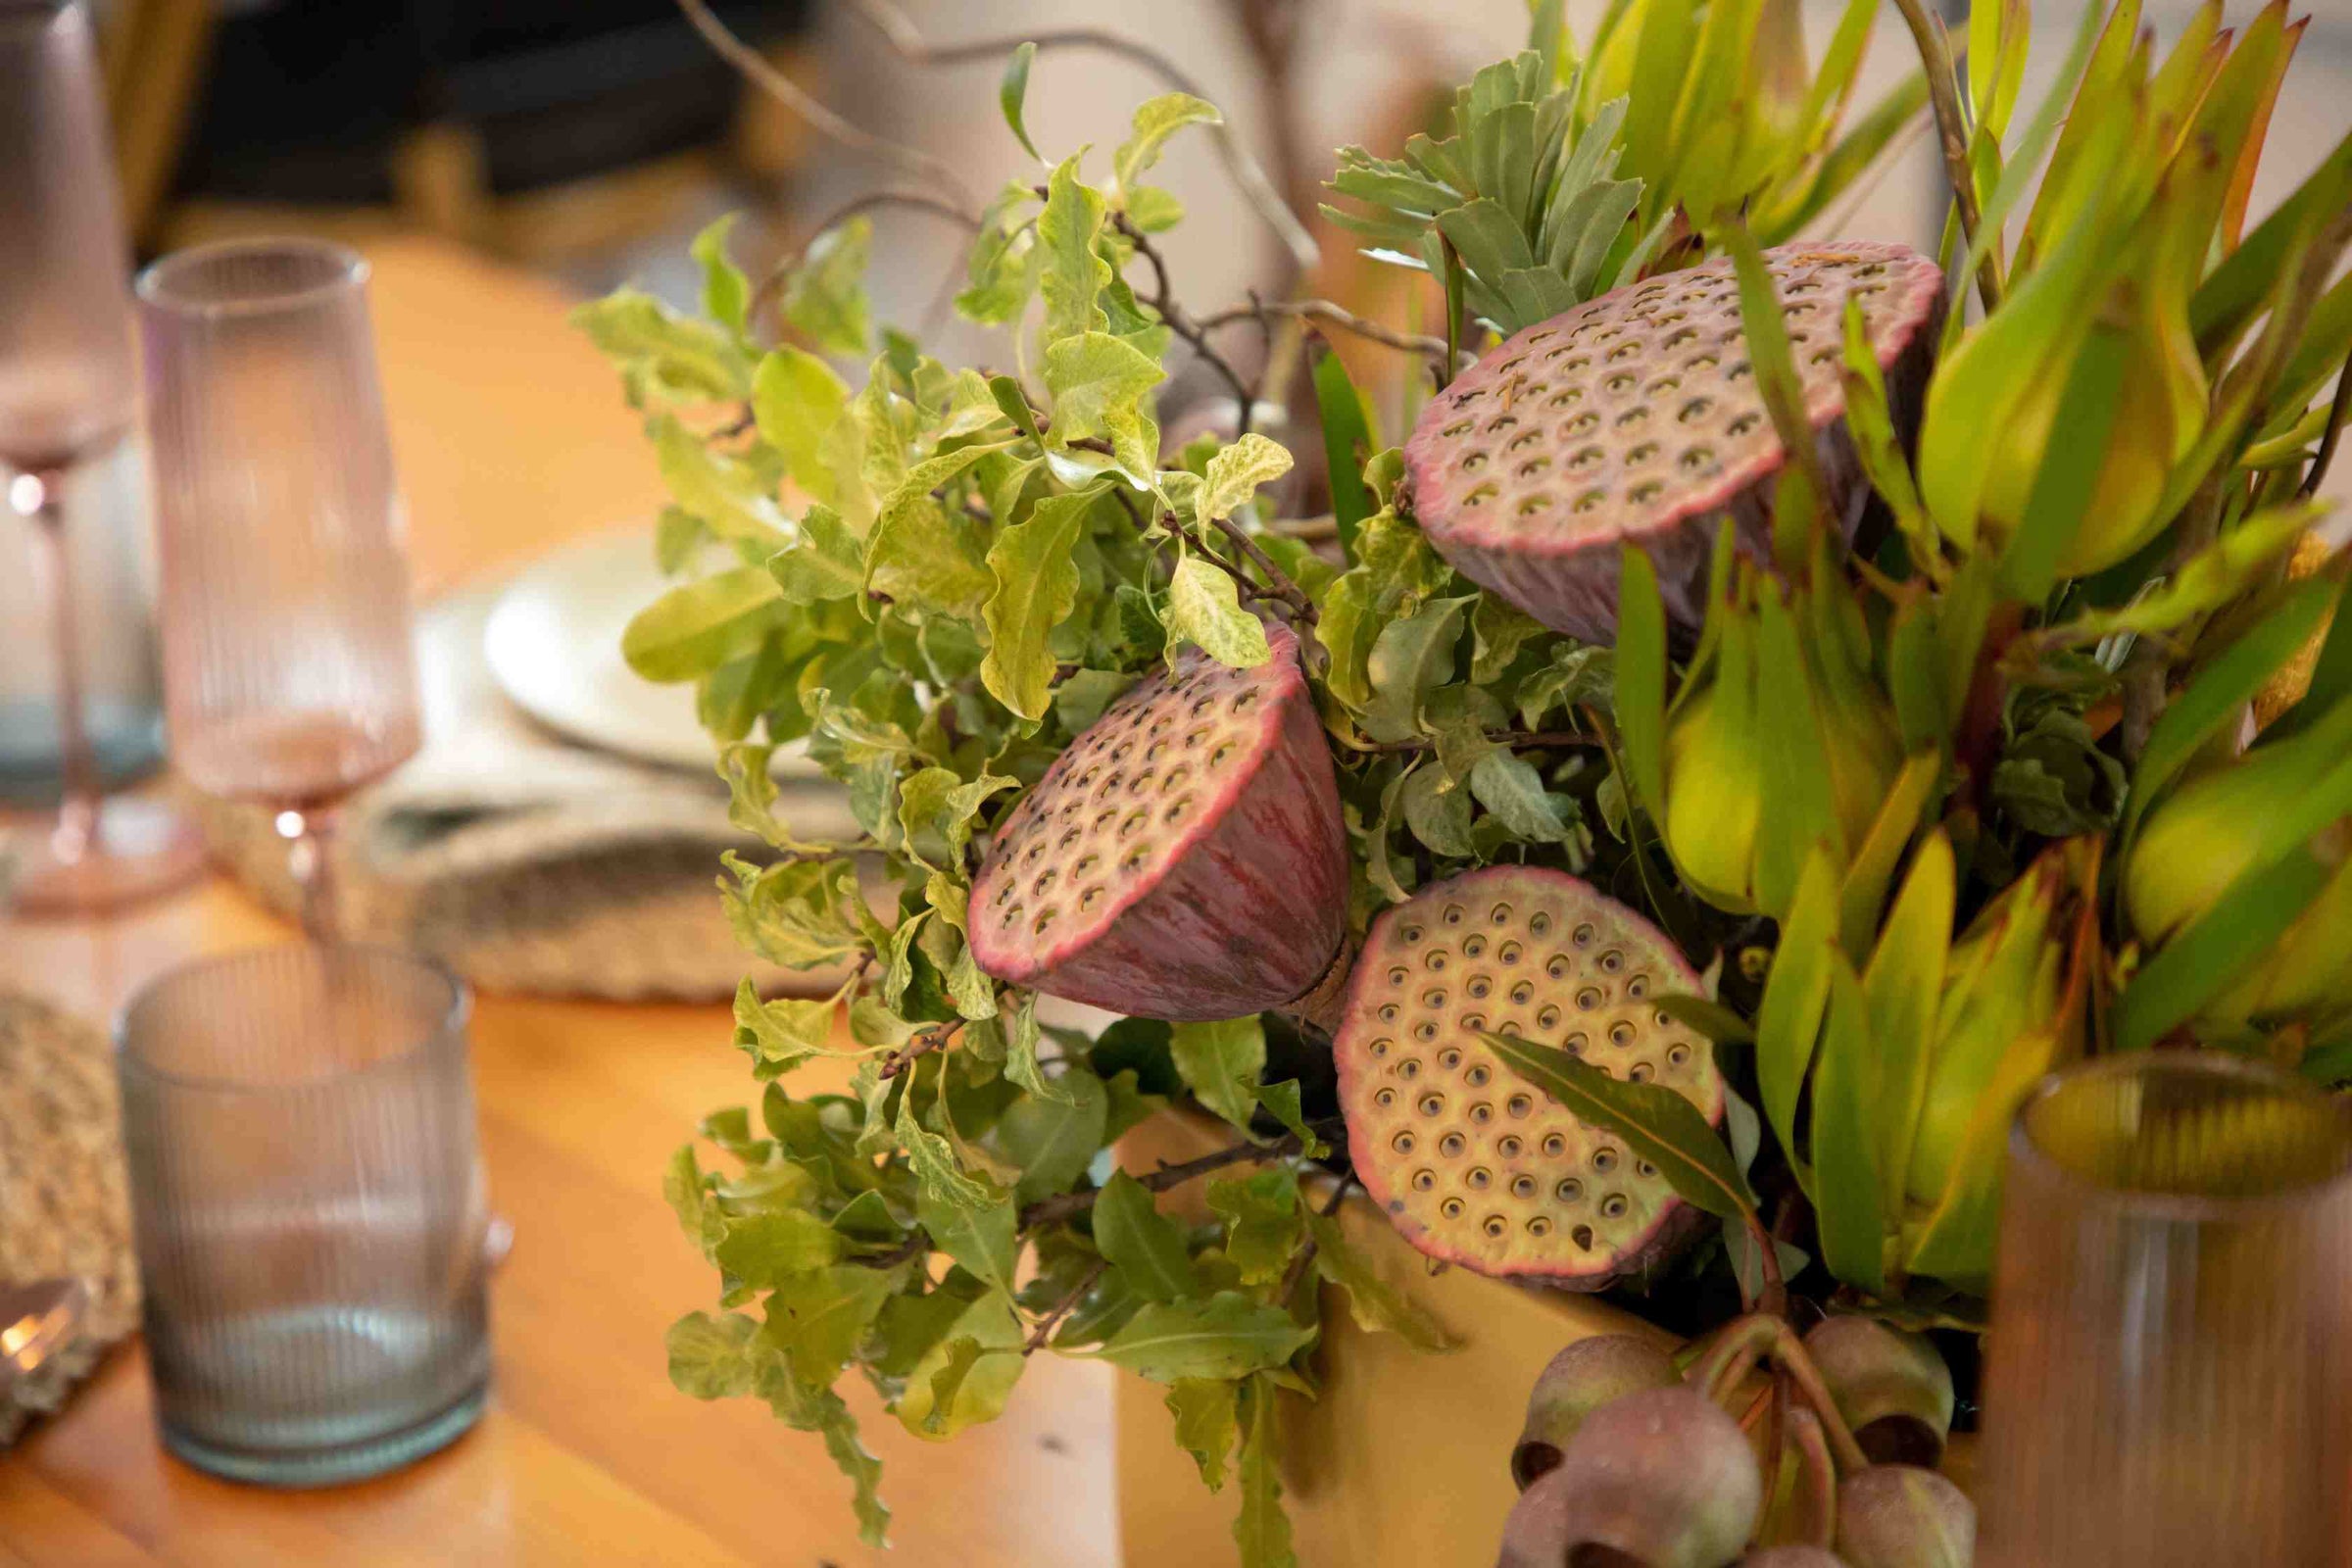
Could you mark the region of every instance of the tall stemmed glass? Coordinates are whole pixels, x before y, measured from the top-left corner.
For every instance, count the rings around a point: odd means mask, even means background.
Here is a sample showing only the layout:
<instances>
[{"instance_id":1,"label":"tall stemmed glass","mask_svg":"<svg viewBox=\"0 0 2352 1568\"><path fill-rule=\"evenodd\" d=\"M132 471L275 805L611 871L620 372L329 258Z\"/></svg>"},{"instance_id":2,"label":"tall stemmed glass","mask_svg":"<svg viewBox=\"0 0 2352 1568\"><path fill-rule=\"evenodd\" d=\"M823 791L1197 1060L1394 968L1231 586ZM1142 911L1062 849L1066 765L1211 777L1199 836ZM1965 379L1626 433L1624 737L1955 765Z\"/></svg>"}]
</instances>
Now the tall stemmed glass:
<instances>
[{"instance_id":1,"label":"tall stemmed glass","mask_svg":"<svg viewBox=\"0 0 2352 1568\"><path fill-rule=\"evenodd\" d=\"M22 907L40 913L74 913L120 905L177 885L201 865L200 844L188 823L158 802L103 798L85 720L75 596L61 492L72 469L111 450L134 421L135 402L124 274L125 255L88 23L79 6L0 0L0 493L32 533L32 556L53 619L64 803L46 841L35 847L15 893Z\"/></svg>"},{"instance_id":2,"label":"tall stemmed glass","mask_svg":"<svg viewBox=\"0 0 2352 1568\"><path fill-rule=\"evenodd\" d=\"M337 804L414 754L420 738L403 527L368 321L366 262L328 242L289 239L207 246L166 257L137 279L159 526L167 710L177 764L199 789L272 807L302 887L305 929L321 941L335 934L329 844Z\"/></svg>"}]
</instances>

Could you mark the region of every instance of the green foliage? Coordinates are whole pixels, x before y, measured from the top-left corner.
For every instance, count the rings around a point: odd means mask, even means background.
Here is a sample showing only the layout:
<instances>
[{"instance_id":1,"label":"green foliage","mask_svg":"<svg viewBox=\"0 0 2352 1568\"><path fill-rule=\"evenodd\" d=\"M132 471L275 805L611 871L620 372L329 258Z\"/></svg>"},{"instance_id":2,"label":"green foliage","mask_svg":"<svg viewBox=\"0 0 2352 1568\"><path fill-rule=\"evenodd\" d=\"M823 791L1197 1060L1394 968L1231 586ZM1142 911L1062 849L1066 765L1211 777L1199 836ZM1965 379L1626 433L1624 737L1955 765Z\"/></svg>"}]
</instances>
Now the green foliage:
<instances>
[{"instance_id":1,"label":"green foliage","mask_svg":"<svg viewBox=\"0 0 2352 1568\"><path fill-rule=\"evenodd\" d=\"M1340 547L1287 523L1293 452L1262 433L1163 452L1159 425L1176 335L1152 302L1180 287L1137 249L1181 213L1148 178L1172 138L1218 116L1182 93L1147 102L1098 178L1074 156L1005 187L981 214L956 310L1004 340L997 372L943 365L872 318L863 219L817 237L755 316L723 223L697 237L698 316L625 289L575 316L615 368L671 496L655 542L672 586L629 625L622 652L643 677L693 685L742 829L763 849L723 861L720 901L742 946L774 965L847 972L831 997L736 1000L733 1033L760 1101L704 1123L720 1169L682 1150L663 1187L718 1296L670 1334L672 1379L694 1397L754 1396L825 1443L878 1540L877 1471L835 1386L855 1373L915 1436L940 1440L1002 1413L1033 1352L1089 1356L1164 1383L1176 1438L1210 1487L1238 1487L1244 1562L1292 1562L1274 1454L1277 1393L1306 1394L1325 1281L1358 1323L1436 1351L1452 1338L1303 1197L1302 1166L1339 1140L1264 1019L1116 1024L1095 1039L1040 1022L1037 996L982 972L964 936L974 871L1006 812L1121 691L1192 645L1236 667L1270 658L1269 617L1293 622L1335 760L1350 856L1351 927L1436 879L1497 862L1560 866L1642 906L1709 972L1704 994L1658 1005L1719 1043L1736 1089L1723 1134L1673 1096L1522 1040L1492 1041L1519 1074L1624 1138L1728 1228L1699 1263L1759 1285L1749 1181L1805 1195L1822 1261L1782 1260L1908 1314L1971 1320L1988 1269L2003 1130L2034 1076L2080 1053L2163 1042L2261 1049L2327 1081L2352 1080L2352 1006L2333 980L2347 965L2352 637L2338 613L2308 692L2239 758L2247 707L2329 621L2346 567L2286 577L2352 327L2352 292L2328 280L2351 237L2352 141L2249 230L2244 206L2274 89L2298 35L2274 9L2227 39L2203 16L2163 61L2133 44L2131 10L2086 20L2047 95L2028 111L2026 7L1978 7L1957 132L1984 225L1960 262L1995 306L1954 305L1916 443L1852 312L1838 354L1849 432L1889 522L1847 556L1802 458L1778 484L1769 562L1719 550L1696 645L1679 640L1647 556L1624 554L1617 645L1581 647L1457 574L1430 546L1364 400L1328 355L1314 374ZM1819 214L1921 106L1924 75L1840 130L1876 7L1852 0L1816 67L1786 5L1622 0L1580 41L1540 5L1534 46L1463 86L1446 127L1386 159L1348 150L1333 182L1378 254L1438 273L1461 313L1507 332L1722 244L1734 254L1756 372L1791 448L1813 451L1774 284L1759 253ZM1187 1226L1105 1149L1178 1096L1228 1123L1237 1149L1197 1190L1214 1223ZM796 745L842 787L859 829L848 844L808 843L781 810L767 761ZM1031 59L1016 51L1000 87L1007 122L1026 147ZM843 1063L850 1092L793 1092L815 1059Z\"/></svg>"}]
</instances>

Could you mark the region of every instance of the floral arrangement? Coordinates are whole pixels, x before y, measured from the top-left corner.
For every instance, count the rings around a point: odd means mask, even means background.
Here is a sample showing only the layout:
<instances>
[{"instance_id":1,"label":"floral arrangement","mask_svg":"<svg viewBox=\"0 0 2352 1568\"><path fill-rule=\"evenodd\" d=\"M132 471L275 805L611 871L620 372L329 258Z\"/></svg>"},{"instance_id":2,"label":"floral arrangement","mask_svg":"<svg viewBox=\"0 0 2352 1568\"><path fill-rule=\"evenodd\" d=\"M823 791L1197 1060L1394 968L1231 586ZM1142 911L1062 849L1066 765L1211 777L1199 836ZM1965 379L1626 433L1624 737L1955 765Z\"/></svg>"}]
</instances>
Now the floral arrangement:
<instances>
[{"instance_id":1,"label":"floral arrangement","mask_svg":"<svg viewBox=\"0 0 2352 1568\"><path fill-rule=\"evenodd\" d=\"M579 313L645 420L670 493L658 550L682 580L630 625L624 651L648 679L691 682L757 857L728 857L719 891L745 949L784 967L847 966L831 997L735 1002L759 1104L714 1112L667 1172L669 1200L719 1275L718 1304L671 1331L672 1378L697 1397L752 1395L825 1442L879 1541L878 1475L835 1384L861 1375L912 1434L942 1440L1000 1414L1035 1353L1100 1358L1165 1385L1173 1432L1210 1487L1238 1486L1243 1561L1292 1561L1271 1449L1279 1396L1313 1396L1323 1281L1359 1322L1442 1351L1449 1336L1343 1239L1331 1211L1359 1184L1433 1259L1613 1297L1702 1341L1689 1368L1596 1341L1538 1386L1505 1561L1550 1561L1585 1541L1647 1561L1720 1564L1775 1541L1892 1563L1870 1541L1958 1541L1952 1493L1927 1472L1952 1417L1950 1376L1910 1330L1980 1327L2007 1118L2027 1085L2078 1054L2172 1046L2259 1053L2328 1082L2352 1077L2352 639L2329 628L2347 557L2311 530L2347 410L2352 139L2251 228L2246 196L2299 24L2274 5L2233 36L2211 5L2159 56L2130 0L2086 15L2047 97L2021 122L2025 0L1980 5L1962 39L1901 0L1922 69L1879 107L1846 114L1877 6L1855 0L1815 63L1788 6L1630 0L1580 41L1539 4L1527 51L1479 73L1397 157L1340 153L1329 216L1426 282L1441 332L1412 333L1308 299L1192 314L1155 241L1183 213L1150 178L1167 141L1220 116L1189 92L1152 99L1109 158L1047 160L975 213L949 194L900 194L970 224L963 318L1001 331L1002 368L948 367L870 319L866 202L755 286L707 231L699 317L626 289ZM1954 194L1939 255L1809 234L1921 113L1931 115ZM1591 1422L1648 1423L1720 1467L1596 1523L1576 1434ZM799 745L846 789L862 836L810 844L778 815L769 756ZM1184 1166L1122 1170L1116 1141L1177 1100L1232 1124L1231 1148ZM1302 326L1370 342L1413 370L1410 429L1379 430L1340 356L1312 352ZM1292 420L1226 350L1246 327L1313 373ZM1200 366L1234 393L1177 444L1156 402L1175 365ZM1778 1368L1760 1440L1723 1414L1760 1361ZM795 1096L795 1067L852 1055L854 1094ZM1040 1020L1041 996L1126 1015L1092 1036ZM1002 103L1020 142L1034 45L1010 53ZM1216 1224L1180 1224L1157 1198L1195 1181ZM1838 1312L1802 1341L1784 1319L1793 1295Z\"/></svg>"}]
</instances>

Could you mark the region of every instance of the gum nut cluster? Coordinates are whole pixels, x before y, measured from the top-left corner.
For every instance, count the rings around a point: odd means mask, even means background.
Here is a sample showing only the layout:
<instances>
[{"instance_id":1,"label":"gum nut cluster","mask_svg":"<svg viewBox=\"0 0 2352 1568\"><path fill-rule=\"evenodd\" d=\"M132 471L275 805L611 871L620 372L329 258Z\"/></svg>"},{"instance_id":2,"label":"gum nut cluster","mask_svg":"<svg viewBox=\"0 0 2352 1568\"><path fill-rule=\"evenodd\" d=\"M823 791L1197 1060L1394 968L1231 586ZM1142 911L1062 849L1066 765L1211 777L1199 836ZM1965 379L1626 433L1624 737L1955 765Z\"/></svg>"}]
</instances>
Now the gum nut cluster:
<instances>
[{"instance_id":1,"label":"gum nut cluster","mask_svg":"<svg viewBox=\"0 0 2352 1568\"><path fill-rule=\"evenodd\" d=\"M1767 559L1774 483L1788 456L1760 396L1740 318L1738 283L1728 257L1613 291L1508 338L1426 406L1403 452L1413 511L1432 544L1457 570L1554 629L1593 642L1614 637L1621 544L1637 543L1652 560L1670 619L1687 635L1700 625L1712 548L1726 516L1743 553ZM1915 435L1943 309L1943 277L1934 262L1899 244L1840 242L1778 246L1764 253L1782 307L1828 492L1825 506L1849 539L1871 496L1843 419L1842 315L1848 297L1858 300L1899 438Z\"/></svg>"},{"instance_id":2,"label":"gum nut cluster","mask_svg":"<svg viewBox=\"0 0 2352 1568\"><path fill-rule=\"evenodd\" d=\"M1521 1436L1511 1455L1513 1481L1522 1491L1558 1464L1569 1440L1592 1412L1624 1395L1647 1389L1674 1387L1682 1381L1669 1354L1654 1341L1632 1335L1594 1335L1569 1344L1548 1362L1531 1392Z\"/></svg>"},{"instance_id":3,"label":"gum nut cluster","mask_svg":"<svg viewBox=\"0 0 2352 1568\"><path fill-rule=\"evenodd\" d=\"M1400 1232L1424 1253L1488 1274L1536 1276L1568 1289L1594 1289L1655 1265L1687 1236L1699 1213L1683 1205L1664 1177L1616 1136L1581 1122L1544 1092L1515 1076L1476 1035L1479 1029L1558 1046L1620 1078L1663 1084L1690 1098L1712 1124L1724 1115L1725 1089L1707 1042L1657 1008L1655 997L1700 990L1700 979L1665 937L1640 915L1563 871L1503 865L1439 882L1377 917L1356 960L1333 1044L1354 1172Z\"/></svg>"},{"instance_id":4,"label":"gum nut cluster","mask_svg":"<svg viewBox=\"0 0 2352 1568\"><path fill-rule=\"evenodd\" d=\"M1956 1407L1955 1388L1947 1365L1931 1341L1858 1314L1828 1317L1805 1334L1803 1342L1838 1410L1866 1456L1875 1463L1934 1467L1941 1460Z\"/></svg>"},{"instance_id":5,"label":"gum nut cluster","mask_svg":"<svg viewBox=\"0 0 2352 1568\"><path fill-rule=\"evenodd\" d=\"M1348 875L1345 830L1330 756L1290 630L1276 625L1267 630L1270 658L1252 668L1231 669L1194 649L1121 696L1056 759L996 833L973 888L968 939L979 966L1000 980L1130 1015L1174 1020L1220 1020L1280 1006L1312 988L1335 959L1346 932Z\"/></svg>"},{"instance_id":6,"label":"gum nut cluster","mask_svg":"<svg viewBox=\"0 0 2352 1568\"><path fill-rule=\"evenodd\" d=\"M1506 1522L1496 1568L1560 1568L1567 1564L1638 1565L1642 1568L1725 1568L1739 1558L1757 1524L1763 1501L1759 1464L1738 1423L1706 1396L1686 1386L1630 1393L1593 1412L1571 1439L1558 1464L1523 1492Z\"/></svg>"}]
</instances>

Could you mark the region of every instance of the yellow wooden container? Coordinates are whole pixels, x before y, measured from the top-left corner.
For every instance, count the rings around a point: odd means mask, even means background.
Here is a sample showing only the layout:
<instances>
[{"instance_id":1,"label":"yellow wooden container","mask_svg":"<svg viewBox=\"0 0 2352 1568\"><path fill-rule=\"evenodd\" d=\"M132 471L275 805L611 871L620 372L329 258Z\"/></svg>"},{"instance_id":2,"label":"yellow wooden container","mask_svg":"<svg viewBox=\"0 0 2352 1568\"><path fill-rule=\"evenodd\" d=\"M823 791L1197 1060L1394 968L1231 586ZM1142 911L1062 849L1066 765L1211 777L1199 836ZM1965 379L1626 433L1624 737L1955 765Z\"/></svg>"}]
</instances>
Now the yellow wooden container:
<instances>
[{"instance_id":1,"label":"yellow wooden container","mask_svg":"<svg viewBox=\"0 0 2352 1568\"><path fill-rule=\"evenodd\" d=\"M1530 1389L1544 1362L1567 1343L1598 1333L1632 1332L1677 1344L1661 1330L1589 1298L1490 1279L1460 1268L1437 1268L1398 1236L1359 1192L1339 1212L1348 1237L1383 1273L1441 1318L1462 1343L1449 1354L1430 1354L1353 1325L1343 1294L1325 1287L1321 1398L1282 1397L1282 1483L1300 1568L1489 1568L1515 1493L1506 1467ZM1239 1492L1207 1493L1190 1457L1176 1446L1161 1386L1122 1373L1115 1390L1118 1497L1124 1568L1211 1568L1237 1559L1231 1531ZM1120 1162L1131 1171L1197 1156L1231 1140L1220 1125L1173 1114L1152 1118L1122 1141ZM1162 1200L1172 1213L1202 1217L1197 1184L1187 1184Z\"/></svg>"}]
</instances>

